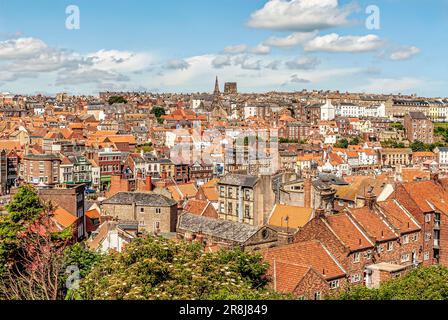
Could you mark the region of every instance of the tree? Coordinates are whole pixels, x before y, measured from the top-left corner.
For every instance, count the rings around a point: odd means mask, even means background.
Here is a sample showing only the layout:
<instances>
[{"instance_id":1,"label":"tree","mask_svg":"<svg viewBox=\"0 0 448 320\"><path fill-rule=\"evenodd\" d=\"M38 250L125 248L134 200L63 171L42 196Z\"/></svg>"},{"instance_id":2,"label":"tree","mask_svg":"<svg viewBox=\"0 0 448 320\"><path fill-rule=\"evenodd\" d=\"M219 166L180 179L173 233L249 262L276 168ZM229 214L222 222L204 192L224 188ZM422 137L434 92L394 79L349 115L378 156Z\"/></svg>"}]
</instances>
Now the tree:
<instances>
[{"instance_id":1,"label":"tree","mask_svg":"<svg viewBox=\"0 0 448 320\"><path fill-rule=\"evenodd\" d=\"M32 186L26 185L19 188L12 200L10 204L6 206L9 215L4 217L0 217L0 276L5 270L7 265L14 264L21 248L20 247L19 240L17 236L19 232L24 231L29 224L32 223L38 219L44 208L44 207L35 189Z\"/></svg>"},{"instance_id":2,"label":"tree","mask_svg":"<svg viewBox=\"0 0 448 320\"><path fill-rule=\"evenodd\" d=\"M425 268L419 268L413 271L401 278L395 278L385 283L378 289L369 289L363 286L349 287L336 297L336 299L343 300L448 300L448 269L441 266L433 266Z\"/></svg>"},{"instance_id":3,"label":"tree","mask_svg":"<svg viewBox=\"0 0 448 320\"><path fill-rule=\"evenodd\" d=\"M111 96L108 100L108 104L110 105L117 104L115 103L120 104L126 104L127 102L128 101L124 98L120 96Z\"/></svg>"},{"instance_id":4,"label":"tree","mask_svg":"<svg viewBox=\"0 0 448 320\"><path fill-rule=\"evenodd\" d=\"M343 140L339 140L334 146L336 148L347 149L349 145L349 143L347 139L341 139Z\"/></svg>"},{"instance_id":5,"label":"tree","mask_svg":"<svg viewBox=\"0 0 448 320\"><path fill-rule=\"evenodd\" d=\"M350 141L349 145L359 145L360 141L360 138L359 137L355 137Z\"/></svg>"},{"instance_id":6,"label":"tree","mask_svg":"<svg viewBox=\"0 0 448 320\"><path fill-rule=\"evenodd\" d=\"M423 142L419 141L414 141L410 146L414 153L415 152L427 151L429 150L429 146L424 144Z\"/></svg>"},{"instance_id":7,"label":"tree","mask_svg":"<svg viewBox=\"0 0 448 320\"><path fill-rule=\"evenodd\" d=\"M268 267L262 260L262 256L245 253L238 249L220 251L216 253L205 253L200 243L175 242L159 238L149 237L144 239L138 239L130 244L123 253L111 253L103 258L100 264L95 265L86 278L81 280L80 289L76 292L78 299L97 300L160 300L197 299L201 300L232 299L267 299L281 297L266 289L267 281L264 276Z\"/></svg>"},{"instance_id":8,"label":"tree","mask_svg":"<svg viewBox=\"0 0 448 320\"><path fill-rule=\"evenodd\" d=\"M156 106L152 108L151 113L152 114L154 114L160 124L161 120L162 121L161 117L167 113L163 107Z\"/></svg>"}]
</instances>

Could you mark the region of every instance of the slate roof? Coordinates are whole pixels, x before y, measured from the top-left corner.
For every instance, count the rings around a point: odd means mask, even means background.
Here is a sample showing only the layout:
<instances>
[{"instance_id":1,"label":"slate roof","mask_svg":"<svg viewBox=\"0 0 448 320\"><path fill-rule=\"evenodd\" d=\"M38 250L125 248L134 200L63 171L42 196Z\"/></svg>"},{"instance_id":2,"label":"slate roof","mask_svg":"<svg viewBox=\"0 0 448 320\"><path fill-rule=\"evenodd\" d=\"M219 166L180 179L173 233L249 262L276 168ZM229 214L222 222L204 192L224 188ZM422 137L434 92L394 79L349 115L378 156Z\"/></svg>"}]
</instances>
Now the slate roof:
<instances>
[{"instance_id":1,"label":"slate roof","mask_svg":"<svg viewBox=\"0 0 448 320\"><path fill-rule=\"evenodd\" d=\"M151 193L126 192L119 192L107 200L103 201L103 204L131 204L135 203L137 205L149 206L160 207L170 207L177 204L177 202L165 196L159 194Z\"/></svg>"},{"instance_id":2,"label":"slate roof","mask_svg":"<svg viewBox=\"0 0 448 320\"><path fill-rule=\"evenodd\" d=\"M179 217L178 229L186 230L195 233L202 232L204 235L213 236L223 239L233 241L240 243L244 243L257 232L260 228L250 225L231 221L216 219L185 213Z\"/></svg>"},{"instance_id":3,"label":"slate roof","mask_svg":"<svg viewBox=\"0 0 448 320\"><path fill-rule=\"evenodd\" d=\"M219 184L230 185L234 185L246 187L254 187L258 180L258 177L254 176L237 174L228 174L219 181Z\"/></svg>"}]
</instances>

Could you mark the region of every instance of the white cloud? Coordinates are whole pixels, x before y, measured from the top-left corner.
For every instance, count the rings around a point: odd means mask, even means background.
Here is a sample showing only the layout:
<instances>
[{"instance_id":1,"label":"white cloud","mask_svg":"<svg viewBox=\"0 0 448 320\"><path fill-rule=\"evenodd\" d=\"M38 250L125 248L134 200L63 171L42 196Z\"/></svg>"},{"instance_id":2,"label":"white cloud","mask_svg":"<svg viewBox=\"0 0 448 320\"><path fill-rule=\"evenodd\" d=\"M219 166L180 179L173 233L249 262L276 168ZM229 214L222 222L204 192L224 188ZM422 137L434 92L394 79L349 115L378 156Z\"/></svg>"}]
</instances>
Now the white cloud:
<instances>
[{"instance_id":1,"label":"white cloud","mask_svg":"<svg viewBox=\"0 0 448 320\"><path fill-rule=\"evenodd\" d=\"M223 49L224 53L231 54L239 54L247 52L248 48L248 46L243 44L239 45L229 46Z\"/></svg>"},{"instance_id":2,"label":"white cloud","mask_svg":"<svg viewBox=\"0 0 448 320\"><path fill-rule=\"evenodd\" d=\"M288 61L286 61L285 64L286 65L288 69L303 70L310 70L314 69L320 64L320 60L314 57L301 57Z\"/></svg>"},{"instance_id":3,"label":"white cloud","mask_svg":"<svg viewBox=\"0 0 448 320\"><path fill-rule=\"evenodd\" d=\"M398 49L394 51L390 54L390 59L395 61L402 60L407 60L420 53L421 51L420 49L414 46L410 46L408 47L403 47Z\"/></svg>"},{"instance_id":4,"label":"white cloud","mask_svg":"<svg viewBox=\"0 0 448 320\"><path fill-rule=\"evenodd\" d=\"M248 46L243 44L231 46L224 48L223 53L226 54L237 55L241 54L250 53L260 55L265 55L270 53L271 49L270 47L262 43L252 48Z\"/></svg>"},{"instance_id":5,"label":"white cloud","mask_svg":"<svg viewBox=\"0 0 448 320\"><path fill-rule=\"evenodd\" d=\"M302 44L311 39L317 36L318 32L316 31L312 31L314 32L296 32L288 36L283 38L279 37L271 37L267 39L264 43L265 45L273 47L284 47L284 48L296 46L300 44Z\"/></svg>"},{"instance_id":6,"label":"white cloud","mask_svg":"<svg viewBox=\"0 0 448 320\"><path fill-rule=\"evenodd\" d=\"M335 33L333 33L326 35L317 37L313 39L306 43L304 47L305 51L312 52L318 51L329 52L350 52L354 53L359 52L365 52L374 51L380 48L384 45L383 41L377 36L372 34L364 36L341 36Z\"/></svg>"},{"instance_id":7,"label":"white cloud","mask_svg":"<svg viewBox=\"0 0 448 320\"><path fill-rule=\"evenodd\" d=\"M348 16L357 8L352 5L343 7L339 7L338 0L271 0L266 3L264 7L253 13L248 23L249 27L278 30L309 31L342 26L348 24Z\"/></svg>"},{"instance_id":8,"label":"white cloud","mask_svg":"<svg viewBox=\"0 0 448 320\"><path fill-rule=\"evenodd\" d=\"M221 68L228 66L230 66L232 61L230 57L228 56L216 56L211 62L211 63L213 67L218 69Z\"/></svg>"},{"instance_id":9,"label":"white cloud","mask_svg":"<svg viewBox=\"0 0 448 320\"><path fill-rule=\"evenodd\" d=\"M31 57L44 51L49 47L41 40L33 38L18 38L16 39L11 39L0 42L0 60L12 60L25 59Z\"/></svg>"},{"instance_id":10,"label":"white cloud","mask_svg":"<svg viewBox=\"0 0 448 320\"><path fill-rule=\"evenodd\" d=\"M174 69L185 70L189 68L190 66L188 62L182 59L176 59L168 61L165 67L165 68L170 69Z\"/></svg>"},{"instance_id":11,"label":"white cloud","mask_svg":"<svg viewBox=\"0 0 448 320\"><path fill-rule=\"evenodd\" d=\"M128 51L108 50L101 50L94 53L89 54L86 56L92 63L94 68L99 70L121 72L133 72L141 70L149 67L152 62L152 58L149 54L145 53L136 53Z\"/></svg>"},{"instance_id":12,"label":"white cloud","mask_svg":"<svg viewBox=\"0 0 448 320\"><path fill-rule=\"evenodd\" d=\"M377 93L390 94L395 93L395 94L416 90L423 84L422 80L416 78L406 77L401 78L372 78L368 80L368 84L366 85L355 88L356 91L361 91L371 93Z\"/></svg>"},{"instance_id":13,"label":"white cloud","mask_svg":"<svg viewBox=\"0 0 448 320\"><path fill-rule=\"evenodd\" d=\"M254 54L265 55L270 53L271 52L271 48L268 46L264 44L260 44L250 50L249 52Z\"/></svg>"}]
</instances>

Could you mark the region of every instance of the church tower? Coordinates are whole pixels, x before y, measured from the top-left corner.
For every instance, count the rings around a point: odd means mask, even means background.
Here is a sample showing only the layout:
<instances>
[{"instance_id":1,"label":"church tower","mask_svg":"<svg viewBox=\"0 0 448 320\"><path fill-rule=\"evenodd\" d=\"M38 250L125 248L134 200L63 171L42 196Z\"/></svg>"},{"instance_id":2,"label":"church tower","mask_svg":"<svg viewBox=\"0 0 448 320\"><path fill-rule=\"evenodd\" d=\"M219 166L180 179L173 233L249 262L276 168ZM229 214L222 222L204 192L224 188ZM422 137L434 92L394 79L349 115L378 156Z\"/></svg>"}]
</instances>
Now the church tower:
<instances>
[{"instance_id":1,"label":"church tower","mask_svg":"<svg viewBox=\"0 0 448 320\"><path fill-rule=\"evenodd\" d=\"M215 97L217 95L220 95L220 91L219 87L218 76L216 76L215 86L214 93Z\"/></svg>"}]
</instances>

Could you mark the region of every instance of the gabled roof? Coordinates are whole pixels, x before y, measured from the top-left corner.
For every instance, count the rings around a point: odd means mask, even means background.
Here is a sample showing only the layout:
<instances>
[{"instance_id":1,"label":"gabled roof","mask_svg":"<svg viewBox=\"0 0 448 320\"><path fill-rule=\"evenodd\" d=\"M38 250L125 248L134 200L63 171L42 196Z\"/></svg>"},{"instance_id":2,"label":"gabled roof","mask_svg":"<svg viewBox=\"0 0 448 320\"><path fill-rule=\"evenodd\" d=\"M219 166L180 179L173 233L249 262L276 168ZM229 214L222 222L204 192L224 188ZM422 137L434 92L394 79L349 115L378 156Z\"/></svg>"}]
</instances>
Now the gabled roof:
<instances>
[{"instance_id":1,"label":"gabled roof","mask_svg":"<svg viewBox=\"0 0 448 320\"><path fill-rule=\"evenodd\" d=\"M179 217L178 228L195 233L201 232L205 235L211 236L240 243L243 244L252 237L255 233L259 231L260 228L250 225L231 221L211 218L185 213Z\"/></svg>"},{"instance_id":2,"label":"gabled roof","mask_svg":"<svg viewBox=\"0 0 448 320\"><path fill-rule=\"evenodd\" d=\"M103 201L103 204L118 204L127 205L135 203L137 205L149 206L170 207L177 204L177 202L162 195L154 193L149 193L127 192L119 192L107 200Z\"/></svg>"},{"instance_id":3,"label":"gabled roof","mask_svg":"<svg viewBox=\"0 0 448 320\"><path fill-rule=\"evenodd\" d=\"M329 226L331 230L352 252L374 247L374 243L370 240L367 234L359 228L351 217L349 217L345 212L340 214L326 217L325 220Z\"/></svg>"},{"instance_id":4,"label":"gabled roof","mask_svg":"<svg viewBox=\"0 0 448 320\"><path fill-rule=\"evenodd\" d=\"M305 226L310 220L312 216L313 210L312 208L306 208L286 205L276 204L269 218L268 223L269 225L278 227L301 228Z\"/></svg>"},{"instance_id":5,"label":"gabled roof","mask_svg":"<svg viewBox=\"0 0 448 320\"><path fill-rule=\"evenodd\" d=\"M272 271L274 260L278 263L285 263L302 266L300 273L295 275L296 279L300 275L304 276L306 272L304 268L312 268L325 279L328 280L344 277L346 272L338 262L321 242L315 240L313 241L296 243L278 247L266 249L263 253L264 259L269 262L272 275Z\"/></svg>"},{"instance_id":6,"label":"gabled roof","mask_svg":"<svg viewBox=\"0 0 448 320\"><path fill-rule=\"evenodd\" d=\"M352 209L349 210L352 215L355 219L363 228L367 233L377 241L387 241L399 238L398 236L388 224L385 220L372 210L367 207L362 207L364 208Z\"/></svg>"},{"instance_id":7,"label":"gabled roof","mask_svg":"<svg viewBox=\"0 0 448 320\"><path fill-rule=\"evenodd\" d=\"M421 228L417 222L411 215L397 200L393 199L388 200L383 202L379 202L378 204L382 212L386 217L391 224L396 228L396 230L402 234L412 232L419 231Z\"/></svg>"},{"instance_id":8,"label":"gabled roof","mask_svg":"<svg viewBox=\"0 0 448 320\"><path fill-rule=\"evenodd\" d=\"M219 182L219 184L228 185L238 186L249 187L254 187L258 181L258 177L254 176L238 174L227 174L226 176L222 178Z\"/></svg>"}]
</instances>

